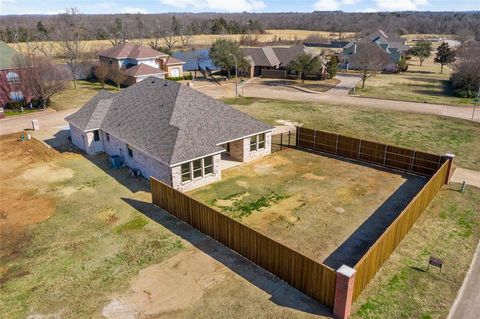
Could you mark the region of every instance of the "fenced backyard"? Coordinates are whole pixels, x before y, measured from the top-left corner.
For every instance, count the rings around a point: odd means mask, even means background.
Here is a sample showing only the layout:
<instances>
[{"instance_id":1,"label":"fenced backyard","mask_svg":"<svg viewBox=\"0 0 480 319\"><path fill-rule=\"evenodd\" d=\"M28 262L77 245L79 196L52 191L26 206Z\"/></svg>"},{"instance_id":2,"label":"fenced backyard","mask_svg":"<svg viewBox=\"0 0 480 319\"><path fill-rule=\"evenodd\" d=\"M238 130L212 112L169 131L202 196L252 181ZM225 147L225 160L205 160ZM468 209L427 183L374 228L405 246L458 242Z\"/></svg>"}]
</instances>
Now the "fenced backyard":
<instances>
[{"instance_id":1,"label":"fenced backyard","mask_svg":"<svg viewBox=\"0 0 480 319\"><path fill-rule=\"evenodd\" d=\"M354 266L356 272L352 299L355 300L408 232L418 218L445 183L447 183L452 167L452 158L417 151L306 128L297 128L296 131L288 131L272 136L272 153L287 148L294 148L311 153L325 153L372 165L400 171L405 173L426 176L429 180L416 195L370 247L363 256ZM336 271L324 263L319 262L280 242L271 238L244 224L154 179L151 179L151 184L153 203L184 221L282 279L319 302L333 308L336 298L342 298L335 293L336 281Z\"/></svg>"}]
</instances>

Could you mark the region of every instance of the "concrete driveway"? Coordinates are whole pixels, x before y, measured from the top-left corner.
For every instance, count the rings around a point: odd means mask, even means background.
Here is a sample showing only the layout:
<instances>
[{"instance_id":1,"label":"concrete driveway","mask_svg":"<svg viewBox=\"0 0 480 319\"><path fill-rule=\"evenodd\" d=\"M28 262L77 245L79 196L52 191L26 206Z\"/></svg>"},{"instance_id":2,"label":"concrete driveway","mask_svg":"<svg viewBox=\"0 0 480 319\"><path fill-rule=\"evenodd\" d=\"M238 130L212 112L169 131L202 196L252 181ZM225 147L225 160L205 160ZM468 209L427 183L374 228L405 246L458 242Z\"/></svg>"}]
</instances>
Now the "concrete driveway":
<instances>
[{"instance_id":1,"label":"concrete driveway","mask_svg":"<svg viewBox=\"0 0 480 319\"><path fill-rule=\"evenodd\" d=\"M32 128L32 124L31 121L35 119L39 121L40 130L47 128L57 127L64 126L68 124L64 119L64 118L73 113L79 109L72 109L61 111L56 111L48 109L47 110L34 113L30 113L25 115L19 115L10 117L0 120L0 135L23 131L23 130Z\"/></svg>"}]
</instances>

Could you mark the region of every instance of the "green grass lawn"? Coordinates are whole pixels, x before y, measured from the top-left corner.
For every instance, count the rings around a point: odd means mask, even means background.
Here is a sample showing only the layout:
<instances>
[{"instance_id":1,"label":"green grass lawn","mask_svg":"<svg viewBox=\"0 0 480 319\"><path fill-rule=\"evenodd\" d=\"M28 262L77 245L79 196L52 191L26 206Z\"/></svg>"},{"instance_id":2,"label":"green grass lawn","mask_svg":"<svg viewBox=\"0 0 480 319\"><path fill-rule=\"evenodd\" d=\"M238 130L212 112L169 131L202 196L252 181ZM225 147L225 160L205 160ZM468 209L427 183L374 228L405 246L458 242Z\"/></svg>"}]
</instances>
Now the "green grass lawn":
<instances>
[{"instance_id":1,"label":"green grass lawn","mask_svg":"<svg viewBox=\"0 0 480 319\"><path fill-rule=\"evenodd\" d=\"M420 68L418 59L414 58L409 61L408 72L395 74L387 73L370 76L365 83L365 88L361 89L361 82L356 88L356 94L365 97L429 103L438 104L442 104L458 106L473 105L473 99L462 98L453 96L448 84L448 80L450 75L450 71L448 67L444 67L444 73L440 75L440 65L433 63L433 58L426 60Z\"/></svg>"},{"instance_id":2,"label":"green grass lawn","mask_svg":"<svg viewBox=\"0 0 480 319\"><path fill-rule=\"evenodd\" d=\"M81 107L90 99L101 90L101 83L97 82L92 82L83 80L79 80L77 82L77 86L76 90L73 86L73 82L69 83L69 87L62 92L52 97L49 107L58 111L68 109ZM109 84L105 84L105 90L109 91L116 92L116 87Z\"/></svg>"},{"instance_id":3,"label":"green grass lawn","mask_svg":"<svg viewBox=\"0 0 480 319\"><path fill-rule=\"evenodd\" d=\"M456 163L463 167L480 171L480 124L464 120L432 115L415 114L366 108L315 103L268 100L262 100L251 98L240 98L235 105L235 99L224 100L237 108L257 118L273 125L278 125L277 120L288 120L302 123L308 127L390 144L438 154L449 152L456 154Z\"/></svg>"},{"instance_id":4,"label":"green grass lawn","mask_svg":"<svg viewBox=\"0 0 480 319\"><path fill-rule=\"evenodd\" d=\"M462 283L470 264L480 236L480 189L469 186L464 194L459 192L460 185L453 184L445 187L432 202L394 252L359 297L354 304L354 314L351 318L445 318L453 302ZM427 270L428 260L431 255L440 258L445 262L442 271L431 267Z\"/></svg>"},{"instance_id":5,"label":"green grass lawn","mask_svg":"<svg viewBox=\"0 0 480 319\"><path fill-rule=\"evenodd\" d=\"M7 117L22 115L36 112L39 110L37 109L31 109L25 108L23 112L21 111L12 110L8 109L4 109L4 115Z\"/></svg>"}]
</instances>

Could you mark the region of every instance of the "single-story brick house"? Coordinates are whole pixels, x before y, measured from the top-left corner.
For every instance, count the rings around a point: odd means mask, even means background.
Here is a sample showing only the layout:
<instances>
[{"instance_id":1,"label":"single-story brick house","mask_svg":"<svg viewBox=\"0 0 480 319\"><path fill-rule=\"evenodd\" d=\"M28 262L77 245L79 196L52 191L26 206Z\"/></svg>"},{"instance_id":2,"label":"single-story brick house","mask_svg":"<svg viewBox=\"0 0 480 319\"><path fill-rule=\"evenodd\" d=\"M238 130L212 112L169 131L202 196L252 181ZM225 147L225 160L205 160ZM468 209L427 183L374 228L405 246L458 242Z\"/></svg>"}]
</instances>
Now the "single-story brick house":
<instances>
[{"instance_id":1,"label":"single-story brick house","mask_svg":"<svg viewBox=\"0 0 480 319\"><path fill-rule=\"evenodd\" d=\"M221 179L222 161L230 161L247 162L270 154L272 127L251 117L246 114L180 83L153 77L148 78L117 93L101 91L75 113L65 118L69 122L72 143L90 155L105 152L110 155L119 155L126 166L140 171L145 178L152 176L182 191L187 191Z\"/></svg>"}]
</instances>

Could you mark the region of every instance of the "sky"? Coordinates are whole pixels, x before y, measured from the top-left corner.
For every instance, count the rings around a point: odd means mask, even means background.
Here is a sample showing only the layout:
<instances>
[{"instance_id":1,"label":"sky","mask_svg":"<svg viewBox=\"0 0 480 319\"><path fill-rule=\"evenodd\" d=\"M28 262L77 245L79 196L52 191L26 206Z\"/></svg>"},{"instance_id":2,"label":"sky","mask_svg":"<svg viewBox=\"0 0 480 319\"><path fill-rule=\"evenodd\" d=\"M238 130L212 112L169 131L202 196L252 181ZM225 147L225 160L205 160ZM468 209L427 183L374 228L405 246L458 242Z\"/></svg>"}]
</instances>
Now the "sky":
<instances>
[{"instance_id":1,"label":"sky","mask_svg":"<svg viewBox=\"0 0 480 319\"><path fill-rule=\"evenodd\" d=\"M339 10L347 12L403 11L480 11L480 0L310 0L302 0L298 1L292 0L127 0L34 0L0 0L0 14L55 14L63 11L67 8L76 7L82 13L88 14L127 13L153 13L176 12L296 12L326 11Z\"/></svg>"}]
</instances>

